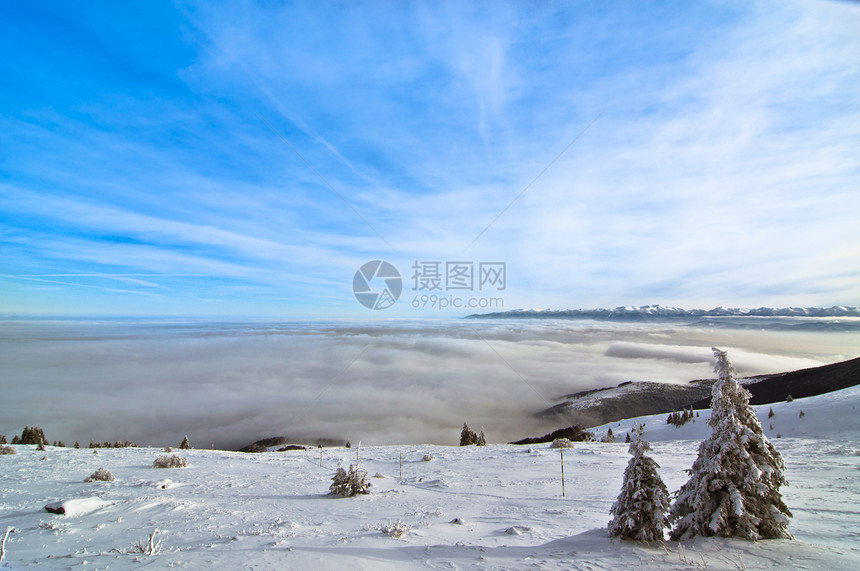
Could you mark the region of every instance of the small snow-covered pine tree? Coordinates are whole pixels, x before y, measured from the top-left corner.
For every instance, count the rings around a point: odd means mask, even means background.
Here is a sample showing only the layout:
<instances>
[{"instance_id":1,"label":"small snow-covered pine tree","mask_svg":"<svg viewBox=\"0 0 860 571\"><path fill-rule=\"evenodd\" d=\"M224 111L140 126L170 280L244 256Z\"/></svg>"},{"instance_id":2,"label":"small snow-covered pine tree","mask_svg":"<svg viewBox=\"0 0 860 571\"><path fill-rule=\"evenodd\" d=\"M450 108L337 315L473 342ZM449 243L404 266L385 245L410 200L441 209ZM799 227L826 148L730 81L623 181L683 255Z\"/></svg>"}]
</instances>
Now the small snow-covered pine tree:
<instances>
[{"instance_id":1,"label":"small snow-covered pine tree","mask_svg":"<svg viewBox=\"0 0 860 571\"><path fill-rule=\"evenodd\" d=\"M486 440L485 435L483 429L477 437L476 444L478 446L486 446Z\"/></svg>"},{"instance_id":2,"label":"small snow-covered pine tree","mask_svg":"<svg viewBox=\"0 0 860 571\"><path fill-rule=\"evenodd\" d=\"M701 444L688 481L679 491L669 515L669 520L675 524L669 536L675 541L698 536L711 536L736 537L752 540L791 537L786 530L791 514L779 492L780 485L786 484L783 459L764 434L760 423L749 403L750 393L733 379L731 365L725 352L714 348L718 378L712 390L711 436Z\"/></svg>"},{"instance_id":3,"label":"small snow-covered pine tree","mask_svg":"<svg viewBox=\"0 0 860 571\"><path fill-rule=\"evenodd\" d=\"M669 527L666 514L670 506L669 493L657 471L659 465L645 453L651 449L650 444L641 438L645 428L640 425L633 428L634 435L628 451L632 456L625 470L622 489L610 512L614 516L609 525L609 535L640 541L663 541L663 528Z\"/></svg>"},{"instance_id":4,"label":"small snow-covered pine tree","mask_svg":"<svg viewBox=\"0 0 860 571\"><path fill-rule=\"evenodd\" d=\"M185 435L180 445L180 449L186 450L191 449L191 446L187 435Z\"/></svg>"}]
</instances>

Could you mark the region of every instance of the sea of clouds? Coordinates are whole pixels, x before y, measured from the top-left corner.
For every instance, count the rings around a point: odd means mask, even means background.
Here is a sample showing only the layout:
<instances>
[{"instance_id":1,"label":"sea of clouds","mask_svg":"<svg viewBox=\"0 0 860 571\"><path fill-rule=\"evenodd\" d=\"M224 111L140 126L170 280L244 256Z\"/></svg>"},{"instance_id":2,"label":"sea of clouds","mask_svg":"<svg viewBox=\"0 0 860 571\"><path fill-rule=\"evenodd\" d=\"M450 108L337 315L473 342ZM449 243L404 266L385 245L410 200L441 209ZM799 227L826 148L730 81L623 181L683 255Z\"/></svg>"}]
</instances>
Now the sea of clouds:
<instances>
[{"instance_id":1,"label":"sea of clouds","mask_svg":"<svg viewBox=\"0 0 860 571\"><path fill-rule=\"evenodd\" d=\"M713 376L711 346L727 349L740 376L779 372L856 358L860 332L805 332L747 329L718 329L662 323L636 324L564 320L424 320L212 323L189 321L128 321L17 320L0 322L0 432L10 437L27 425L41 425L49 439L88 444L90 440L132 440L142 445L176 445L186 433L196 447L238 448L264 437L286 435L298 438L340 438L368 444L405 443L456 444L464 420L476 429L484 428L490 442L509 441L559 428L531 415L556 403L562 395L637 379L679 383Z\"/></svg>"}]
</instances>

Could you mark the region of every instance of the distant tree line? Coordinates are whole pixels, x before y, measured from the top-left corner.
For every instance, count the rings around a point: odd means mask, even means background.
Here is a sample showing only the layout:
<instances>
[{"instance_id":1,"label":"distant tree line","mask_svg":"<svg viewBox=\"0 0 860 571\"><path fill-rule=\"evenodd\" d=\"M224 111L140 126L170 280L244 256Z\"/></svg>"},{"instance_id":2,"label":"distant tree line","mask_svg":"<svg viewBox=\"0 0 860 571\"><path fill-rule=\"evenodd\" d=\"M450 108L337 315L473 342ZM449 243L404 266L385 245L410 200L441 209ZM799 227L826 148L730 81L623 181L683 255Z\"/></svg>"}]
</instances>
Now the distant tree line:
<instances>
[{"instance_id":1,"label":"distant tree line","mask_svg":"<svg viewBox=\"0 0 860 571\"><path fill-rule=\"evenodd\" d=\"M43 447L49 444L42 428L36 427L25 426L21 434L13 436L11 444L16 445L34 445ZM115 448L138 447L137 443L127 440L125 441L116 441L112 443L108 441L103 442L91 441L88 448ZM52 442L54 447L67 447L66 443L61 440L56 440ZM8 443L5 435L0 434L0 445ZM79 442L74 442L74 448L80 448Z\"/></svg>"},{"instance_id":2,"label":"distant tree line","mask_svg":"<svg viewBox=\"0 0 860 571\"><path fill-rule=\"evenodd\" d=\"M139 447L136 443L127 440L122 442L118 441L112 443L108 441L103 442L99 442L91 441L88 447L92 449L99 448L118 448ZM79 448L77 441L75 448Z\"/></svg>"}]
</instances>

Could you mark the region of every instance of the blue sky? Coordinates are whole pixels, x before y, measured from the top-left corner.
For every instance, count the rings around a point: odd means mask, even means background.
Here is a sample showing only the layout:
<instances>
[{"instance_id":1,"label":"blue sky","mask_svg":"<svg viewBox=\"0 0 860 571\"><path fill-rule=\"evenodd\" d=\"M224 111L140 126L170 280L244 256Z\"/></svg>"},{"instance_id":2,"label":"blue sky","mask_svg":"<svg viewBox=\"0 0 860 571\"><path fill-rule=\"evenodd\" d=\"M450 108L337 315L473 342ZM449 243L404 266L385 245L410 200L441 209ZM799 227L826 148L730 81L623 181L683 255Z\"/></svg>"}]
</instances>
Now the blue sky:
<instances>
[{"instance_id":1,"label":"blue sky","mask_svg":"<svg viewBox=\"0 0 860 571\"><path fill-rule=\"evenodd\" d=\"M659 303L690 307L860 304L860 7L850 3L814 2L617 3L579 2L479 3L413 2L319 3L5 2L0 14L0 314L311 317L427 317L472 312L415 310L410 270L414 261L506 262L505 307L573 308ZM384 312L365 309L352 296L353 275L360 265L375 258L392 262L404 276L403 297ZM486 292L441 292L441 296L484 297Z\"/></svg>"}]
</instances>

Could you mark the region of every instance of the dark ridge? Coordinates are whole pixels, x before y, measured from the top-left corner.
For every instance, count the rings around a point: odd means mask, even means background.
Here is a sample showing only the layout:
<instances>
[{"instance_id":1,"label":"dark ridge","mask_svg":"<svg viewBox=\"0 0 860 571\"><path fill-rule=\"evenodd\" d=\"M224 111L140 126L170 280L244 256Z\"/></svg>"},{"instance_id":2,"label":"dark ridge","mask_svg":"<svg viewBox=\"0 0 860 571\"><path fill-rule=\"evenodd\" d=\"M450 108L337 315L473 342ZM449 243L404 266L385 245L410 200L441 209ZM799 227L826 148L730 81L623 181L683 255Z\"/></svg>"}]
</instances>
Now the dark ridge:
<instances>
[{"instance_id":1,"label":"dark ridge","mask_svg":"<svg viewBox=\"0 0 860 571\"><path fill-rule=\"evenodd\" d=\"M566 401L537 413L539 418L554 419L567 425L574 423L588 428L632 417L669 413L687 408L702 409L710 408L711 390L715 379L694 381L681 385L643 381L621 383L617 387L584 391L566 396ZM797 398L820 395L860 384L860 357L850 360L823 366L782 373L757 376L744 380L744 386L752 393L751 404L760 405L785 401L788 397Z\"/></svg>"},{"instance_id":2,"label":"dark ridge","mask_svg":"<svg viewBox=\"0 0 860 571\"><path fill-rule=\"evenodd\" d=\"M514 442L510 442L510 444L520 445L535 444L551 442L560 438L566 438L572 441L587 441L593 439L593 433L585 431L583 426L579 425L574 425L569 427L557 430L541 437L531 438L527 438Z\"/></svg>"},{"instance_id":3,"label":"dark ridge","mask_svg":"<svg viewBox=\"0 0 860 571\"><path fill-rule=\"evenodd\" d=\"M860 384L860 357L851 360L818 367L771 375L764 375L753 378L761 379L744 386L753 395L749 402L754 405L770 404L785 401L789 395L793 398L800 398L819 395L839 390ZM692 403L693 409L705 409L710 407L710 398L705 398Z\"/></svg>"},{"instance_id":4,"label":"dark ridge","mask_svg":"<svg viewBox=\"0 0 860 571\"><path fill-rule=\"evenodd\" d=\"M682 385L643 381L622 383L616 388L583 391L565 397L566 401L537 413L538 418L551 419L556 416L560 422L581 424L586 427L597 426L622 419L680 410L701 399L709 398L712 381L695 381ZM578 401L590 396L597 396L600 400L582 405ZM605 391L606 396L600 396Z\"/></svg>"},{"instance_id":5,"label":"dark ridge","mask_svg":"<svg viewBox=\"0 0 860 571\"><path fill-rule=\"evenodd\" d=\"M282 437L272 437L259 440L238 450L239 452L254 453L265 452L271 447L284 445L288 444L297 446L301 445L315 447L319 446L324 447L341 447L345 445L347 441L339 439L323 438L311 439L313 438L293 438L280 436ZM287 447L291 450L298 449Z\"/></svg>"}]
</instances>

